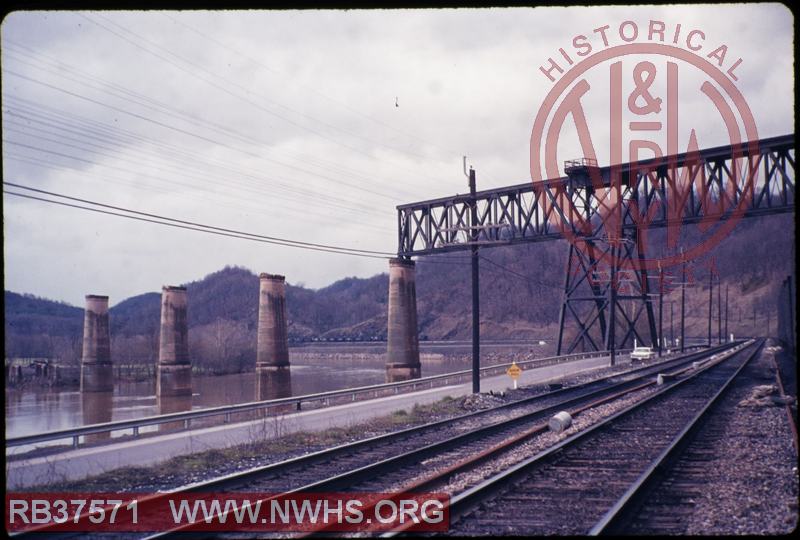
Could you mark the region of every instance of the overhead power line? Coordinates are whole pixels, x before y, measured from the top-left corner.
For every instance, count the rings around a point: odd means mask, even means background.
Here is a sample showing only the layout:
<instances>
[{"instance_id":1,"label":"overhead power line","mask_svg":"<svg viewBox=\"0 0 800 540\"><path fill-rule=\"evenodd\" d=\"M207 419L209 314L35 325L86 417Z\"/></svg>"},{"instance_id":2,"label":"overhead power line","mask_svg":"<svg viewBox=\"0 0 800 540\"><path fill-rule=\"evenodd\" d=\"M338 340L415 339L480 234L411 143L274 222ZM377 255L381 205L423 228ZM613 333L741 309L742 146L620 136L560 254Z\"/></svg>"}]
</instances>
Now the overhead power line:
<instances>
[{"instance_id":1,"label":"overhead power line","mask_svg":"<svg viewBox=\"0 0 800 540\"><path fill-rule=\"evenodd\" d=\"M85 206L68 202L49 199L33 195L11 191L4 189L5 194L52 204L108 215L216 235L315 251L381 259L385 259L397 256L394 253L307 242L246 232L238 230L204 224L107 204L22 185L13 182L3 181L3 185L93 206ZM507 274L544 287L559 288L558 286L537 281L497 263L481 255L480 258ZM423 263L468 265L468 262L460 262L453 256L451 260L422 259Z\"/></svg>"},{"instance_id":2,"label":"overhead power line","mask_svg":"<svg viewBox=\"0 0 800 540\"><path fill-rule=\"evenodd\" d=\"M495 268L505 273L538 286L562 290L563 286L546 283L536 280L519 273L484 256L479 255L480 259L490 264ZM448 256L437 259L435 256L424 256L419 261L424 264L446 264L462 266L471 266L470 257L458 256ZM492 268L485 268L481 269L492 271Z\"/></svg>"},{"instance_id":3,"label":"overhead power line","mask_svg":"<svg viewBox=\"0 0 800 540\"><path fill-rule=\"evenodd\" d=\"M479 256L479 258L504 271L519 278L539 286L562 290L563 288L562 286L545 283L531 278L508 268L493 261L483 256Z\"/></svg>"},{"instance_id":4,"label":"overhead power line","mask_svg":"<svg viewBox=\"0 0 800 540\"><path fill-rule=\"evenodd\" d=\"M299 212L303 209L285 202L278 205L267 206L261 203L257 204L254 198L247 198L245 203L241 197L236 197L224 192L220 193L206 189L196 192L180 192L181 199L190 199L207 204L211 203L216 208L226 207L239 212L243 211L256 214L282 215L291 218L295 216L291 211ZM107 173L84 169L78 166L71 166L38 157L34 159L24 155L11 152L5 152L4 159L56 171L72 171L83 177L89 176L100 179L104 183L127 186L163 194L175 195L177 191L158 185L151 185ZM324 226L328 226L336 221L337 215L316 212L308 213L304 219ZM393 232L388 227L373 225L364 222L361 227L383 232ZM149 178L160 180L160 177L149 175L139 175ZM124 170L118 168L102 166L114 170Z\"/></svg>"},{"instance_id":5,"label":"overhead power line","mask_svg":"<svg viewBox=\"0 0 800 540\"><path fill-rule=\"evenodd\" d=\"M150 97L113 82L102 79L76 67L34 51L23 45L8 39L11 49L6 51L8 55L21 57L15 61L78 84L159 113L236 139L247 144L254 144L269 152L274 151L266 141L214 122L209 119L176 108L171 104ZM317 167L327 172L334 171L369 182L374 181L374 174L358 171L339 162L327 160L322 157L296 153L283 148L279 153L284 154L307 165ZM23 61L22 57L30 59Z\"/></svg>"},{"instance_id":6,"label":"overhead power line","mask_svg":"<svg viewBox=\"0 0 800 540\"><path fill-rule=\"evenodd\" d=\"M14 109L3 111L14 118L8 119L7 124L19 126L24 132L37 131L57 136L61 145L63 139L79 142L75 137L81 138L80 143L103 147L113 151L119 146L124 146L128 151L140 153L150 161L154 158L174 167L169 161L181 162L181 167L178 174L185 175L187 168L214 179L218 178L219 173L213 173L211 169L218 169L227 179L249 191L256 189L263 192L266 183L270 184L268 192L271 196L278 190L302 196L303 205L316 202L314 193L297 185L291 181L273 173L266 176L259 172L253 173L243 169L237 164L210 158L206 154L181 148L162 141L154 140L126 130L53 110L39 104L27 103L15 103L28 101L3 94L3 99L12 102ZM352 209L357 207L360 212L374 212L374 206L361 198L344 197L341 189L334 196L329 189L325 194L325 202L335 200ZM145 148L131 149L139 146L144 142ZM46 148L40 152L51 153ZM233 179L231 173L241 178ZM100 166L108 166L101 162Z\"/></svg>"},{"instance_id":7,"label":"overhead power line","mask_svg":"<svg viewBox=\"0 0 800 540\"><path fill-rule=\"evenodd\" d=\"M232 146L222 141L213 139L149 117L68 90L22 74L11 70L5 70L3 74L14 76L91 103L102 106L107 108L166 129L190 136L227 149L240 152L251 157L263 159L273 162L279 165L321 178L378 196L394 200L392 196L358 185L312 171L250 151Z\"/></svg>"},{"instance_id":8,"label":"overhead power line","mask_svg":"<svg viewBox=\"0 0 800 540\"><path fill-rule=\"evenodd\" d=\"M107 204L35 188L7 181L2 181L5 186L20 189L90 205L84 206L67 202L49 199L28 194L3 190L6 194L53 204L109 215L201 232L297 248L358 256L385 259L396 255L393 253L314 243L264 235L204 224Z\"/></svg>"},{"instance_id":9,"label":"overhead power line","mask_svg":"<svg viewBox=\"0 0 800 540\"><path fill-rule=\"evenodd\" d=\"M330 96L313 87L294 81L290 81L290 84L300 87L309 92L319 96L357 115L398 133L431 146L435 146L453 156L458 156L458 152L423 138L417 135L400 129L392 125L350 106L346 103ZM260 60L252 56L226 44L210 35L166 13L162 14L173 22L185 28L247 60L278 76L285 77L285 74L271 67Z\"/></svg>"},{"instance_id":10,"label":"overhead power line","mask_svg":"<svg viewBox=\"0 0 800 540\"><path fill-rule=\"evenodd\" d=\"M98 13L94 13L92 17L82 14L78 15L140 49L162 60L193 77L206 83L231 96L241 100L262 111L287 123L299 129L310 133L349 150L363 155L371 159L375 159L375 154L344 142L323 132L296 121L267 107L260 103L249 98L248 94L254 94L251 90L188 59L174 52L162 45L158 44ZM306 117L324 125L375 144L386 147L395 152L404 152L398 149L350 132L285 106L281 107L301 116ZM115 27L118 31L98 21L93 16ZM165 56L158 51L177 59L188 67ZM228 85L238 88L239 92L232 91ZM413 174L420 175L416 171L405 169ZM149 47L142 44L147 43ZM201 75L201 72L208 75Z\"/></svg>"},{"instance_id":11,"label":"overhead power line","mask_svg":"<svg viewBox=\"0 0 800 540\"><path fill-rule=\"evenodd\" d=\"M52 204L151 223L223 236L310 250L373 258L384 259L397 256L394 253L307 242L246 232L238 230L204 224L98 202L31 187L3 180L4 185L17 189L21 189L49 196L94 206L94 207L49 199L29 194L3 190L5 194ZM536 284L547 287L558 288L557 286L536 281L482 256L480 258L506 273ZM424 263L465 265L470 263L454 260L450 261L423 259Z\"/></svg>"},{"instance_id":12,"label":"overhead power line","mask_svg":"<svg viewBox=\"0 0 800 540\"><path fill-rule=\"evenodd\" d=\"M177 156L170 157L174 163L166 157L133 147L126 150L134 155L128 156L118 151L100 137L92 134L79 134L80 139L62 134L64 127L54 126L57 132L31 125L27 125L12 119L5 122L8 126L6 131L35 138L37 142L47 142L123 162L131 163L135 167L139 166L142 159L135 154L140 155L147 160L149 169L197 181L187 185L193 189L202 189L197 182L213 186L218 183L219 174L215 174L212 168L220 168L227 178L232 178L231 173L245 180L232 180L243 190L262 194L267 193L272 197L282 198L291 201L301 197L303 205L313 204L336 207L362 215L364 212L380 214L374 207L326 193L323 198L306 189L293 186L286 182L280 182L273 176L276 186L266 191L255 182L260 177L234 169L201 162L202 156L193 161L189 157ZM50 149L28 145L18 142L3 139L5 143L47 154L52 154L111 168L123 168L83 159L72 154L57 153ZM138 175L142 174L141 170L124 169ZM166 180L170 183L181 184L176 179ZM45 124L32 118L31 123ZM39 134L51 135L56 138L49 138Z\"/></svg>"}]
</instances>

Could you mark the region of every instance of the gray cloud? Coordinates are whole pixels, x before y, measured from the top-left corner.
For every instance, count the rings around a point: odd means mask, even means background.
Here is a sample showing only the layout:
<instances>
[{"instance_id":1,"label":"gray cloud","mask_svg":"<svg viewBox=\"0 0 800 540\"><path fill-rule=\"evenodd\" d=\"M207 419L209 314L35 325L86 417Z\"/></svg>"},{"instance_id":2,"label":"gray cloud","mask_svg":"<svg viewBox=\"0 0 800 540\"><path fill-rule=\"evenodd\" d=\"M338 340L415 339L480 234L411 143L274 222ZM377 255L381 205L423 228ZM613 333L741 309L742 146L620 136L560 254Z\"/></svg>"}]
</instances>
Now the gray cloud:
<instances>
[{"instance_id":1,"label":"gray cloud","mask_svg":"<svg viewBox=\"0 0 800 540\"><path fill-rule=\"evenodd\" d=\"M644 27L651 18L705 31L709 47L726 43L731 58L743 57L737 85L752 108L762 137L793 132L793 27L791 13L780 4L381 11L12 13L2 25L4 176L6 180L175 217L271 235L385 251L396 250L394 205L466 191L460 156L466 153L478 172L480 189L526 181L532 120L551 85L538 70L575 36L629 19ZM111 294L112 303L130 295L196 279L227 264L240 264L257 271L285 273L288 280L318 287L348 275L366 276L386 269L386 261L310 252L177 230L4 196L5 270L7 289L35 293L80 304L85 293ZM686 117L707 119L702 145L720 144L715 118L700 97L685 97ZM594 123L607 122L607 100L599 93L587 97L587 112ZM581 149L569 144L558 150L566 157L579 156ZM599 148L607 147L607 133L592 134Z\"/></svg>"}]
</instances>

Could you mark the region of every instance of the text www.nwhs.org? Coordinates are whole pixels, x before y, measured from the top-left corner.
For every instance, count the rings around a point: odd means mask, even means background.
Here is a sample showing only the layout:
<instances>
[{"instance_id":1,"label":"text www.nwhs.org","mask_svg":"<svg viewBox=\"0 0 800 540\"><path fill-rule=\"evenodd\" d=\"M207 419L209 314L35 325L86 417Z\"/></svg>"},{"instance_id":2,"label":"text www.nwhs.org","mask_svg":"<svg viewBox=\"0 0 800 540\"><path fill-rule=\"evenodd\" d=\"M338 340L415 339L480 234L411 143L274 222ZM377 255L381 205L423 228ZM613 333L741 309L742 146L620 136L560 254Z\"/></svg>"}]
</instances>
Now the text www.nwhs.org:
<instances>
[{"instance_id":1,"label":"text www.nwhs.org","mask_svg":"<svg viewBox=\"0 0 800 540\"><path fill-rule=\"evenodd\" d=\"M310 531L322 529L333 531L387 530L399 527L409 531L447 531L449 524L449 496L445 494L380 494L372 493L275 495L260 493L227 493L223 496L206 494L136 494L136 499L119 494L31 493L6 494L6 525L9 531L40 529L51 531L162 531L184 526L191 530L238 531L254 530L267 531Z\"/></svg>"}]
</instances>

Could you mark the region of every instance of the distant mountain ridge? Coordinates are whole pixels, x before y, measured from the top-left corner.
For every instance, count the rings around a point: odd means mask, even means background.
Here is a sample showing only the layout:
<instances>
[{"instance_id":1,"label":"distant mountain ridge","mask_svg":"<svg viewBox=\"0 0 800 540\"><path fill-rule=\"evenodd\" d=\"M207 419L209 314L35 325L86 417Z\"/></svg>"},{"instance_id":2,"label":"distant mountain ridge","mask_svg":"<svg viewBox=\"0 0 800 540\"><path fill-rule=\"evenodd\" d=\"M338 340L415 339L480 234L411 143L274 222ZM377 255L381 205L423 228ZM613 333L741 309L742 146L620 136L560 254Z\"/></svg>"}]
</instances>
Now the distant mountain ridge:
<instances>
[{"instance_id":1,"label":"distant mountain ridge","mask_svg":"<svg viewBox=\"0 0 800 540\"><path fill-rule=\"evenodd\" d=\"M317 338L385 339L386 313L388 297L388 275L380 274L370 278L346 278L317 291L287 284L287 304L290 341L302 341ZM257 324L259 280L256 274L243 267L229 267L187 284L190 343L199 352L216 347L203 342L216 340L219 346L225 340L240 343L242 362L254 352L255 330ZM80 353L84 312L83 308L30 295L4 291L5 315L6 357L66 357L75 360ZM153 357L157 350L157 339L160 321L160 293L152 292L128 298L111 307L109 311L112 339L112 353L119 348L123 358ZM211 334L213 338L206 339L202 334ZM252 340L252 348L246 344Z\"/></svg>"},{"instance_id":2,"label":"distant mountain ridge","mask_svg":"<svg viewBox=\"0 0 800 540\"><path fill-rule=\"evenodd\" d=\"M481 333L487 338L532 337L554 332L561 301L567 244L561 241L493 248L482 252L481 271ZM223 363L226 369L239 369L254 363L259 284L257 274L243 267L230 266L188 284L190 349L194 358L210 367ZM288 334L292 341L319 339L385 340L386 336L388 277L386 273L367 278L345 278L317 291L287 283ZM743 329L752 309L771 310L773 290L793 268L794 230L793 215L747 220L724 243L713 251L723 282L730 285L733 316ZM77 362L82 340L83 308L15 292L5 291L6 357L56 357ZM464 253L419 260L417 267L418 322L421 339L469 339L471 330L470 309L470 268ZM150 292L123 300L110 309L113 357L124 362L153 361L157 355L160 308L160 292ZM705 296L690 294L690 316L703 318Z\"/></svg>"}]
</instances>

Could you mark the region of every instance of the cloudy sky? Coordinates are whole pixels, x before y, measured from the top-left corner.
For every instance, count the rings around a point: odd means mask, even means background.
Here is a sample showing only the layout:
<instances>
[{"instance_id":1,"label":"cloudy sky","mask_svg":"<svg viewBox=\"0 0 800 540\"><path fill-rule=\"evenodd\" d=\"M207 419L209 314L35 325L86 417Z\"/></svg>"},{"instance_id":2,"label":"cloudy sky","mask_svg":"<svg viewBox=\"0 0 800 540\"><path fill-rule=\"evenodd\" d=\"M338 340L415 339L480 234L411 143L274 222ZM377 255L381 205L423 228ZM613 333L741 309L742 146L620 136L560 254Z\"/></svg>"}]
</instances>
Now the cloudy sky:
<instances>
[{"instance_id":1,"label":"cloudy sky","mask_svg":"<svg viewBox=\"0 0 800 540\"><path fill-rule=\"evenodd\" d=\"M553 84L538 70L563 47L574 56L573 37L584 33L599 51L604 43L593 29L608 24L610 46L623 44L617 31L622 21L636 21L645 43L648 20L664 21L667 36L697 28L703 32L701 57L726 44L723 72L741 57L736 84L751 108L761 137L793 133L793 19L788 9L778 4L701 6L426 10L402 11L14 12L2 23L3 190L54 199L9 183L175 219L285 239L384 252L397 250L395 205L468 191L461 156L476 168L479 190L528 181L532 122ZM112 305L129 296L198 279L229 264L287 276L289 282L317 288L347 276L368 276L387 270L387 260L314 251L213 235L122 218L3 194L5 288L83 305L84 294L110 294ZM726 143L719 116L691 86L703 78L687 69L682 76L681 122L693 123L702 148ZM589 125L608 125L608 98L598 91L586 100ZM567 133L558 155L564 159L583 155ZM608 86L608 67L587 77L596 90ZM602 164L608 130L592 128ZM664 81L657 77L651 93L660 95Z\"/></svg>"}]
</instances>

